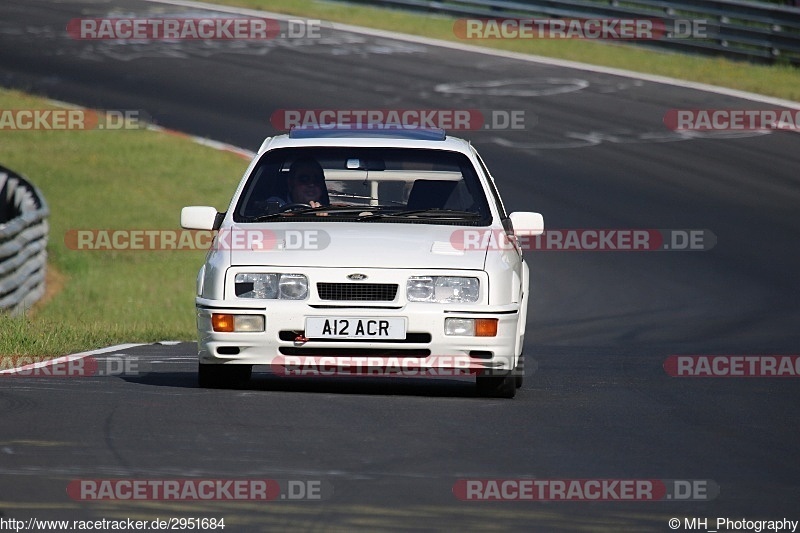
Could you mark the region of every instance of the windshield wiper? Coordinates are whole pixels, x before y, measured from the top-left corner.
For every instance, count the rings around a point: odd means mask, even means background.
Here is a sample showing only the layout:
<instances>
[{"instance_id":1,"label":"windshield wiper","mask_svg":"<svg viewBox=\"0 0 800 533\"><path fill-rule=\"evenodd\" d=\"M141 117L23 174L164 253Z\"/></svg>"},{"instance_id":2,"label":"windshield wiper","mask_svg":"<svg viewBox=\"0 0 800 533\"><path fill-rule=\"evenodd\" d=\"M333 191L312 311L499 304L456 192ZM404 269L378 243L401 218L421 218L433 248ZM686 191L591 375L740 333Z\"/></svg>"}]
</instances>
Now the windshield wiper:
<instances>
[{"instance_id":1,"label":"windshield wiper","mask_svg":"<svg viewBox=\"0 0 800 533\"><path fill-rule=\"evenodd\" d=\"M435 218L475 218L482 217L482 215L473 211L433 208L421 209L389 212L383 213L376 213L360 217L356 220L361 221L379 218L417 216L421 216Z\"/></svg>"}]
</instances>

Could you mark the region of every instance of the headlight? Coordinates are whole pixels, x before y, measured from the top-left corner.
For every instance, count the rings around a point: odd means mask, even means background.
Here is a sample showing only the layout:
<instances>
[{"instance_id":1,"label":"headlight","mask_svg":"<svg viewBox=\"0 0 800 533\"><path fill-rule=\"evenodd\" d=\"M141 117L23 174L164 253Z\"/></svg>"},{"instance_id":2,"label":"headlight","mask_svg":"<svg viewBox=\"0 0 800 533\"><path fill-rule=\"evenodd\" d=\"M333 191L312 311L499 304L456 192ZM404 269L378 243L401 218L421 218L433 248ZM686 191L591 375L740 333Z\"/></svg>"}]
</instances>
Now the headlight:
<instances>
[{"instance_id":1,"label":"headlight","mask_svg":"<svg viewBox=\"0 0 800 533\"><path fill-rule=\"evenodd\" d=\"M412 277L407 280L407 299L410 301L431 301L434 293L434 282L432 277Z\"/></svg>"},{"instance_id":2,"label":"headlight","mask_svg":"<svg viewBox=\"0 0 800 533\"><path fill-rule=\"evenodd\" d=\"M306 298L308 293L308 282L306 276L298 274L258 273L240 273L235 275L235 293L238 298L269 299L278 299L301 300Z\"/></svg>"},{"instance_id":3,"label":"headlight","mask_svg":"<svg viewBox=\"0 0 800 533\"><path fill-rule=\"evenodd\" d=\"M474 303L478 301L480 294L480 283L478 278L449 276L418 276L407 279L407 297L408 301L447 303Z\"/></svg>"},{"instance_id":4,"label":"headlight","mask_svg":"<svg viewBox=\"0 0 800 533\"><path fill-rule=\"evenodd\" d=\"M305 299L308 293L308 282L306 276L297 274L282 274L280 278L279 286L280 299L299 300Z\"/></svg>"}]
</instances>

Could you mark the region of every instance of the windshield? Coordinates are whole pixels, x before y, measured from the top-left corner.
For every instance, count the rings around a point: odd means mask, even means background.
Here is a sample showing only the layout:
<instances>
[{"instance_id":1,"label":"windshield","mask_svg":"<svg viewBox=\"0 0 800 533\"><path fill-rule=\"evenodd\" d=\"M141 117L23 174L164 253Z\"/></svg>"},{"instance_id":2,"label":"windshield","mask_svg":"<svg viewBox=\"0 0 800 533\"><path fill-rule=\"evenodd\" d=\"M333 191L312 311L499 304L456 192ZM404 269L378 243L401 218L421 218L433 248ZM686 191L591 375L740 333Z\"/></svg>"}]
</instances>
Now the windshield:
<instances>
[{"instance_id":1,"label":"windshield","mask_svg":"<svg viewBox=\"0 0 800 533\"><path fill-rule=\"evenodd\" d=\"M332 222L341 221L487 225L492 218L478 177L470 161L465 155L451 151L384 148L311 148L276 149L264 154L247 181L234 212L235 222L306 221Z\"/></svg>"}]
</instances>

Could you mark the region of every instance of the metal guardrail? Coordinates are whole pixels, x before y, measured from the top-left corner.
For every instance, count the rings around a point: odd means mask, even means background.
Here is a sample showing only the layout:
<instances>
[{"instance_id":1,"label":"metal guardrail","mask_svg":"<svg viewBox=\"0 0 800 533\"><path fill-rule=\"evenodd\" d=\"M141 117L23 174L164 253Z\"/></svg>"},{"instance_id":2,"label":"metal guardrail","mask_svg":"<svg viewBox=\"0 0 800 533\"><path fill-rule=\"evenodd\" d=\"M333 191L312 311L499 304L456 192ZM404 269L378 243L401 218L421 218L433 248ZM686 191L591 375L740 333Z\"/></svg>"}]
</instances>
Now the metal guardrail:
<instances>
[{"instance_id":1,"label":"metal guardrail","mask_svg":"<svg viewBox=\"0 0 800 533\"><path fill-rule=\"evenodd\" d=\"M784 63L800 66L800 8L738 0L440 0L349 0L360 3L445 14L457 17L490 18L616 18L630 19L643 18L657 18L663 20L666 31L674 31L675 22L691 19L708 21L707 34L701 38L668 38L635 42L642 46L766 63ZM800 0L794 4L800 6Z\"/></svg>"},{"instance_id":2,"label":"metal guardrail","mask_svg":"<svg viewBox=\"0 0 800 533\"><path fill-rule=\"evenodd\" d=\"M43 296L45 290L46 248L49 229L48 219L49 209L45 200L40 191L23 177L0 165L0 309L15 314L22 313Z\"/></svg>"}]
</instances>

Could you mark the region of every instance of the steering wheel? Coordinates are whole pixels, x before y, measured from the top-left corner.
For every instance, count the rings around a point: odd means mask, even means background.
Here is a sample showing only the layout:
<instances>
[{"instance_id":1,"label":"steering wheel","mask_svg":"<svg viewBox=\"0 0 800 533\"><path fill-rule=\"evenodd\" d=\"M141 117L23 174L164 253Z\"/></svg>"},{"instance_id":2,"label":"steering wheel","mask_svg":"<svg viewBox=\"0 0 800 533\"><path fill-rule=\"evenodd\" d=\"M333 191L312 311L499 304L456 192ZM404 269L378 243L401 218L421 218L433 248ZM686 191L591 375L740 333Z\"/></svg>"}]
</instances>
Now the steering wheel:
<instances>
[{"instance_id":1,"label":"steering wheel","mask_svg":"<svg viewBox=\"0 0 800 533\"><path fill-rule=\"evenodd\" d=\"M299 208L306 208L311 209L311 205L310 204L302 203L287 203L282 206L279 210L279 212L283 212L293 210Z\"/></svg>"}]
</instances>

